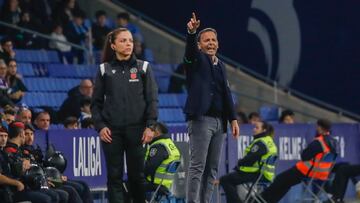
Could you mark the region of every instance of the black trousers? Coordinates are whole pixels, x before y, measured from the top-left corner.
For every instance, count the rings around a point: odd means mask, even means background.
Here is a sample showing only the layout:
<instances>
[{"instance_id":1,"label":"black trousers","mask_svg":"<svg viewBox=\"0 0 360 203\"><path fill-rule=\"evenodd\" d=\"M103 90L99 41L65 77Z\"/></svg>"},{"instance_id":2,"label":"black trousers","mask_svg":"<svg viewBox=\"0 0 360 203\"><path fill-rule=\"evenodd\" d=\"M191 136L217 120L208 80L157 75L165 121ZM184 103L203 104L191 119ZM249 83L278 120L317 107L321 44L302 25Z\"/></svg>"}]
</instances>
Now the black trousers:
<instances>
[{"instance_id":1,"label":"black trousers","mask_svg":"<svg viewBox=\"0 0 360 203\"><path fill-rule=\"evenodd\" d=\"M132 127L127 127L123 129L111 129L112 135L112 143L106 143L102 142L102 144L105 156L107 169L107 183L110 203L120 203L124 201L123 190L124 151L126 155L127 172L129 187L129 191L134 203L145 203L145 190L144 185L145 181L144 174L144 165L145 149L142 144L141 140L145 126L134 126Z\"/></svg>"},{"instance_id":2,"label":"black trousers","mask_svg":"<svg viewBox=\"0 0 360 203\"><path fill-rule=\"evenodd\" d=\"M227 203L239 203L243 202L239 197L237 191L237 185L243 184L246 183L253 182L258 178L259 174L260 173L247 173L240 171L235 171L221 177L220 180L220 184L224 190L226 195Z\"/></svg>"},{"instance_id":3,"label":"black trousers","mask_svg":"<svg viewBox=\"0 0 360 203\"><path fill-rule=\"evenodd\" d=\"M305 176L299 171L297 170L295 166L277 175L273 183L266 189L264 191L261 195L268 203L275 203L281 200L284 195L289 191L291 187L295 185L300 183Z\"/></svg>"},{"instance_id":4,"label":"black trousers","mask_svg":"<svg viewBox=\"0 0 360 203\"><path fill-rule=\"evenodd\" d=\"M55 203L49 195L39 191L31 191L27 190L26 192L25 190L23 191L14 193L13 198L14 202L27 201L35 202L40 203Z\"/></svg>"},{"instance_id":5,"label":"black trousers","mask_svg":"<svg viewBox=\"0 0 360 203\"><path fill-rule=\"evenodd\" d=\"M62 184L73 187L76 190L83 202L84 203L92 203L93 201L91 193L89 187L86 182L78 180L68 180Z\"/></svg>"},{"instance_id":6,"label":"black trousers","mask_svg":"<svg viewBox=\"0 0 360 203\"><path fill-rule=\"evenodd\" d=\"M355 165L345 164L341 164L343 165L339 165L336 169L335 176L335 178L332 184L331 192L333 195L335 199L343 200L345 194L349 179L353 177L358 176L360 175L360 165Z\"/></svg>"}]
</instances>

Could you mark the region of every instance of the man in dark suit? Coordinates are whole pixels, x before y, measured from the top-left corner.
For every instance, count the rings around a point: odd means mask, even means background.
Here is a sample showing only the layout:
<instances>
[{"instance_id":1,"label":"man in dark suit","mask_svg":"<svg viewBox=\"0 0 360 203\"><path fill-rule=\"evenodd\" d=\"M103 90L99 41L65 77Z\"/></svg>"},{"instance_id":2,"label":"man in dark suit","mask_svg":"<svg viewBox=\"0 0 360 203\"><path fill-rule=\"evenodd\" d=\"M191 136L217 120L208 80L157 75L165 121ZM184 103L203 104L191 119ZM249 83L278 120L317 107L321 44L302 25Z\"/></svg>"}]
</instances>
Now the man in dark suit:
<instances>
[{"instance_id":1,"label":"man in dark suit","mask_svg":"<svg viewBox=\"0 0 360 203\"><path fill-rule=\"evenodd\" d=\"M188 181L187 186L187 203L193 203L197 202L206 203L210 202L214 186L213 184L217 174L222 145L224 140L227 129L227 122L231 122L232 134L236 139L239 135L239 127L236 118L233 101L227 78L224 64L218 59L216 55L218 47L217 33L215 29L209 28L202 29L196 36L196 32L200 25L200 22L193 13L191 20L187 23L188 34L184 61L186 76L186 84L188 92L188 96L184 111L187 117L191 152Z\"/></svg>"}]
</instances>

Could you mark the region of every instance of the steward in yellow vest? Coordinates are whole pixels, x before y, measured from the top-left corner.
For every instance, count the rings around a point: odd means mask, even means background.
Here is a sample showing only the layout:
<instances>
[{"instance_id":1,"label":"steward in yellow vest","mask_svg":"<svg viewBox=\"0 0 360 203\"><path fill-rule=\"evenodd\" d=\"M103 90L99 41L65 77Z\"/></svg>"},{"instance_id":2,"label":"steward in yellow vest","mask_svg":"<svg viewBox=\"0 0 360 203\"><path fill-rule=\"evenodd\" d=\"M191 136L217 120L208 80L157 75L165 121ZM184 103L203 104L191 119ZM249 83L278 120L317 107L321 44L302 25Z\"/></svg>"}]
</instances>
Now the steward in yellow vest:
<instances>
[{"instance_id":1,"label":"steward in yellow vest","mask_svg":"<svg viewBox=\"0 0 360 203\"><path fill-rule=\"evenodd\" d=\"M153 126L154 136L152 142L150 142L146 153L145 162L145 175L147 183L146 188L147 191L154 191L161 182L160 192L167 194L171 187L173 180L173 174L167 173L166 171L167 167L171 162L176 160L180 160L180 153L178 149L168 134L168 130L165 124L161 123L157 123Z\"/></svg>"},{"instance_id":2,"label":"steward in yellow vest","mask_svg":"<svg viewBox=\"0 0 360 203\"><path fill-rule=\"evenodd\" d=\"M277 155L277 149L276 145L273 140L274 130L272 126L266 122L260 121L261 122L256 122L253 131L254 135L253 136L254 139L249 146L245 149L245 156L239 160L234 172L228 174L220 178L220 183L224 190L226 195L227 203L237 203L242 202L239 197L237 193L237 185L242 184L249 182L253 182L257 179L260 174L259 168L259 164L263 164L265 170L264 175L265 180L271 181L274 177L275 168L274 165L269 165L265 163L267 158L273 155Z\"/></svg>"},{"instance_id":3,"label":"steward in yellow vest","mask_svg":"<svg viewBox=\"0 0 360 203\"><path fill-rule=\"evenodd\" d=\"M328 171L332 166L333 163L323 160L322 158L329 153L337 154L337 141L331 137L330 133L331 127L331 122L325 119L321 119L317 121L316 130L316 135L314 140L302 151L301 156L301 160L293 167L277 175L273 183L261 194L266 202L271 203L279 202L282 198L288 191L291 187L301 182L305 178L312 178L320 180L326 180L329 174Z\"/></svg>"}]
</instances>

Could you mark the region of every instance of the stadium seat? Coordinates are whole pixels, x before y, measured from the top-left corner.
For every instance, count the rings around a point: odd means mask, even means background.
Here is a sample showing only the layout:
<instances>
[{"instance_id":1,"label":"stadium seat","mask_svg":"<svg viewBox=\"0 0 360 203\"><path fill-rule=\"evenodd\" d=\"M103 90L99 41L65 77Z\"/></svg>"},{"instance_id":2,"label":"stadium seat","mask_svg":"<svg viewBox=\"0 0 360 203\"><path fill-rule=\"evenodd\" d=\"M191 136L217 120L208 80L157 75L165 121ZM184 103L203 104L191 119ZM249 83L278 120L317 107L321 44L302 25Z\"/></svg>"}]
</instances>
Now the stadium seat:
<instances>
[{"instance_id":1,"label":"stadium seat","mask_svg":"<svg viewBox=\"0 0 360 203\"><path fill-rule=\"evenodd\" d=\"M170 77L168 76L157 76L159 77L155 77L156 81L158 85L159 91L161 93L166 93L168 90L169 83L170 81Z\"/></svg>"},{"instance_id":2,"label":"stadium seat","mask_svg":"<svg viewBox=\"0 0 360 203\"><path fill-rule=\"evenodd\" d=\"M261 107L260 107L259 111L261 118L265 121L277 121L279 117L279 107L277 106L263 106Z\"/></svg>"},{"instance_id":3,"label":"stadium seat","mask_svg":"<svg viewBox=\"0 0 360 203\"><path fill-rule=\"evenodd\" d=\"M159 119L167 123L176 123L185 122L185 117L181 108L160 108L159 111Z\"/></svg>"},{"instance_id":4,"label":"stadium seat","mask_svg":"<svg viewBox=\"0 0 360 203\"><path fill-rule=\"evenodd\" d=\"M17 72L21 74L22 76L27 77L32 77L36 76L31 63L18 63L17 66Z\"/></svg>"}]
</instances>

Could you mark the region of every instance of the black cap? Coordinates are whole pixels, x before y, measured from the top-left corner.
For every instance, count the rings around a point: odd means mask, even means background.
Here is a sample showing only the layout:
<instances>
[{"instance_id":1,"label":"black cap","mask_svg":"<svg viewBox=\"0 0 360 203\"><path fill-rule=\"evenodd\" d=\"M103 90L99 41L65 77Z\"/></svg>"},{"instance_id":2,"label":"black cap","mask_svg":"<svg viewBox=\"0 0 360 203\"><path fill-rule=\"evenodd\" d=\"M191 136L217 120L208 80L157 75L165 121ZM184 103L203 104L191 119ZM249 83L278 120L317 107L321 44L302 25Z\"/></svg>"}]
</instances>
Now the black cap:
<instances>
[{"instance_id":1,"label":"black cap","mask_svg":"<svg viewBox=\"0 0 360 203\"><path fill-rule=\"evenodd\" d=\"M25 130L28 129L32 130L30 131L35 131L35 130L34 126L30 123L26 124L25 125Z\"/></svg>"}]
</instances>

